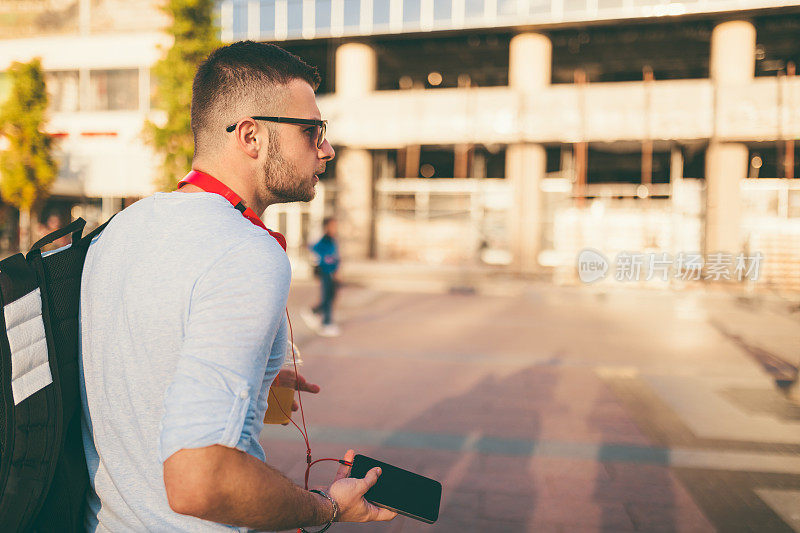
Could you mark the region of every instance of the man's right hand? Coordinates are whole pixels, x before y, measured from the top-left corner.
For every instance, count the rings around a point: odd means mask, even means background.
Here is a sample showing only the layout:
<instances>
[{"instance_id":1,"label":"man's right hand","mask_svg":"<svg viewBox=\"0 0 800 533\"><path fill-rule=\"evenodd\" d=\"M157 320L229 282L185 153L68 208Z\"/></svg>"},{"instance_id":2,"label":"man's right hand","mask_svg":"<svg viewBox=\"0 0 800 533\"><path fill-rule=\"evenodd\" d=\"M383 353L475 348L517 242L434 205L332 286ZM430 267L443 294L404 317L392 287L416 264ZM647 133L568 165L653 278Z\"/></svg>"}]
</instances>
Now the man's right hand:
<instances>
[{"instance_id":1,"label":"man's right hand","mask_svg":"<svg viewBox=\"0 0 800 533\"><path fill-rule=\"evenodd\" d=\"M363 479L349 478L350 466L340 465L333 483L328 490L328 494L336 501L340 509L340 513L337 521L352 522L388 521L393 519L398 513L373 505L365 499L364 495L377 481L380 474L380 468L372 468ZM348 450L343 459L351 464L354 459L355 450Z\"/></svg>"}]
</instances>

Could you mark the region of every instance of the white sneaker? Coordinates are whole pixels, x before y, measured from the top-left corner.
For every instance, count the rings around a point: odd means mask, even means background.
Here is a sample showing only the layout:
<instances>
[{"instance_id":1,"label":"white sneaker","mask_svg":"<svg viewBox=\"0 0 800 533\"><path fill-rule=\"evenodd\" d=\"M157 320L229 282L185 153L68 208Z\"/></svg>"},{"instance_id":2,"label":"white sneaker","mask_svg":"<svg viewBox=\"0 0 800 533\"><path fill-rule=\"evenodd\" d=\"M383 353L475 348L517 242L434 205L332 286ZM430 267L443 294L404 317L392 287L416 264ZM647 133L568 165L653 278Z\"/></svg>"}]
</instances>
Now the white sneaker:
<instances>
[{"instance_id":1,"label":"white sneaker","mask_svg":"<svg viewBox=\"0 0 800 533\"><path fill-rule=\"evenodd\" d=\"M321 322L321 318L317 315L310 309L303 309L300 313L301 317L308 327L314 331L318 333L322 325Z\"/></svg>"},{"instance_id":2,"label":"white sneaker","mask_svg":"<svg viewBox=\"0 0 800 533\"><path fill-rule=\"evenodd\" d=\"M322 325L321 329L318 332L319 335L325 337L337 337L341 335L341 331L338 325L334 324L328 324L326 325Z\"/></svg>"}]
</instances>

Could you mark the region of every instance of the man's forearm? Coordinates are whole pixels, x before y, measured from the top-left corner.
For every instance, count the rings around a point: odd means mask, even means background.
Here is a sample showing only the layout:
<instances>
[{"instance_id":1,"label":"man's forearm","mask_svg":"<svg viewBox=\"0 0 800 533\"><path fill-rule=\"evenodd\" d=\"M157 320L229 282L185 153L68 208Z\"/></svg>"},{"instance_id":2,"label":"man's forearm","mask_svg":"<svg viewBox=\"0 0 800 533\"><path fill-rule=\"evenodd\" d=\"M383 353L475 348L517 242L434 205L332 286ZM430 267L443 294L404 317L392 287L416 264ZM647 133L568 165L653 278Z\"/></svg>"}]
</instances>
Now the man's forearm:
<instances>
[{"instance_id":1,"label":"man's forearm","mask_svg":"<svg viewBox=\"0 0 800 533\"><path fill-rule=\"evenodd\" d=\"M189 450L182 450L171 457L164 464L165 482L169 495L170 483L184 484L197 476L197 487L185 486L174 489L180 492L201 491L202 504L186 513L211 521L261 530L282 530L305 526L314 526L326 523L333 514L332 505L327 499L305 490L268 465L241 451L221 446ZM194 472L187 472L186 467L192 468Z\"/></svg>"}]
</instances>

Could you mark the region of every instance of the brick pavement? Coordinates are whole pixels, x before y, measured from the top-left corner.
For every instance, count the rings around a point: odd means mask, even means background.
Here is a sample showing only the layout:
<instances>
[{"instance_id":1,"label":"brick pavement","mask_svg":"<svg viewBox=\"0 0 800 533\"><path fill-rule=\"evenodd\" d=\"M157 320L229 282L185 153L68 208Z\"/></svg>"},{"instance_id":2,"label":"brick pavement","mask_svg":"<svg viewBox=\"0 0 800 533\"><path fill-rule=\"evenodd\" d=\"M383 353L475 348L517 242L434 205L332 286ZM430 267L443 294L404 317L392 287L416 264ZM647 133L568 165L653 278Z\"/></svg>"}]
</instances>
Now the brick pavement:
<instances>
[{"instance_id":1,"label":"brick pavement","mask_svg":"<svg viewBox=\"0 0 800 533\"><path fill-rule=\"evenodd\" d=\"M781 457L795 462L800 455L800 430L797 443L746 442L736 438L714 439L695 434L665 399L654 392L642 375L702 375L707 372L753 381L754 388L764 386L753 363L709 324L696 319L703 314L703 301L695 297L689 305L678 296L625 294L601 295L549 288L523 291L518 296L500 297L436 294L393 294L354 288L344 292L338 308L344 332L340 339L317 339L300 323L298 309L314 300L313 286L294 286L290 304L296 336L305 360L304 373L324 388L318 397L304 396L304 405L315 457L337 457L349 448L441 480L444 488L440 519L432 526L401 517L390 523L363 525L336 524L335 531L477 531L783 531L791 528L757 493L762 489L800 490L800 473L753 472L730 451L745 451L781 469ZM304 448L296 428L268 427L261 436L269 462L300 482L305 468ZM314 486L328 484L336 465L320 463L311 474ZM777 401L775 417L781 424L800 424L796 412ZM660 332L643 326L649 318L658 320Z\"/></svg>"}]
</instances>

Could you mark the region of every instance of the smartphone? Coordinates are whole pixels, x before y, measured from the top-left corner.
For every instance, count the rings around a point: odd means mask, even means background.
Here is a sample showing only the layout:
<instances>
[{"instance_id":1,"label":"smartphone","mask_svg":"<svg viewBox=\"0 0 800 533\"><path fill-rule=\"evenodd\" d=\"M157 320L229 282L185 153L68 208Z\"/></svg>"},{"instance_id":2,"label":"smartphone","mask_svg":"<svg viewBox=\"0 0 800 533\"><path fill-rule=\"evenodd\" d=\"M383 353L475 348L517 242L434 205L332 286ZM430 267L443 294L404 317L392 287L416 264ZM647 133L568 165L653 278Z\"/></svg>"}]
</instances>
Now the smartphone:
<instances>
[{"instance_id":1,"label":"smartphone","mask_svg":"<svg viewBox=\"0 0 800 533\"><path fill-rule=\"evenodd\" d=\"M442 488L441 483L437 481L360 454L355 456L349 477L363 478L369 470L375 467L381 467L382 473L376 484L368 490L365 496L366 500L380 507L386 508L405 516L431 524L438 519Z\"/></svg>"}]
</instances>

